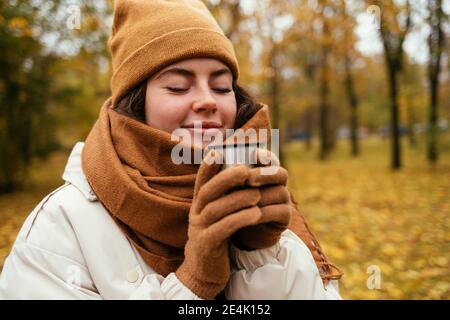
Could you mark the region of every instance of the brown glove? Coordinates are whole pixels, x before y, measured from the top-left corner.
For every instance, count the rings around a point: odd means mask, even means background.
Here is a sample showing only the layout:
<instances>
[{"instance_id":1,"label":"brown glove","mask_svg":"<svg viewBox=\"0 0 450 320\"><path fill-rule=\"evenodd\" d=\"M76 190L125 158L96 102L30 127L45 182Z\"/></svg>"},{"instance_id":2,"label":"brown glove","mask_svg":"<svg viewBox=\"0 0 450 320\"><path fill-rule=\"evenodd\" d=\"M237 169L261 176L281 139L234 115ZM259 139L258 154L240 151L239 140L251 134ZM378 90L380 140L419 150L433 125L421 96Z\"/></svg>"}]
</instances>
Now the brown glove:
<instances>
[{"instance_id":1,"label":"brown glove","mask_svg":"<svg viewBox=\"0 0 450 320\"><path fill-rule=\"evenodd\" d=\"M204 299L212 299L225 288L230 276L230 263L228 253L228 238L239 229L257 223L261 217L261 210L256 206L260 199L260 191L256 188L247 188L234 191L231 190L244 186L249 177L249 168L242 166L238 166L219 172L220 166L214 163L208 165L204 159L198 171L196 180L193 200L189 215L188 240L185 247L185 260L176 272L178 279L195 294ZM209 153L206 157L213 157L214 151ZM217 157L220 152L215 151Z\"/></svg>"},{"instance_id":2,"label":"brown glove","mask_svg":"<svg viewBox=\"0 0 450 320\"><path fill-rule=\"evenodd\" d=\"M249 226L237 231L232 237L232 244L242 250L250 250L270 247L278 242L283 231L287 229L291 216L291 205L290 194L286 187L288 175L287 170L279 165L279 161L275 154L267 150L261 149L256 149L256 163L258 167L250 169L250 174L247 183L248 187L258 187L261 193L261 197L257 205L261 209L262 215L257 225ZM267 164L273 164L268 167Z\"/></svg>"}]
</instances>

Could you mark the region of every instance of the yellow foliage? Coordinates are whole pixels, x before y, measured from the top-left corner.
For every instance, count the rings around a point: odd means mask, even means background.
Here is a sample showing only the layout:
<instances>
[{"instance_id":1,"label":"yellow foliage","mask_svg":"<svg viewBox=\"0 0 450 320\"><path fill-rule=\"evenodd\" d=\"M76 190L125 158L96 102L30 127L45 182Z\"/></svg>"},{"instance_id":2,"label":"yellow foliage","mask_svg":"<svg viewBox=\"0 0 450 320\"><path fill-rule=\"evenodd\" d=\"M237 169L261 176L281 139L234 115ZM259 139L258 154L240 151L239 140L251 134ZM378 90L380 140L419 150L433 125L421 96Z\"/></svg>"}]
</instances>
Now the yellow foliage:
<instances>
[{"instance_id":1,"label":"yellow foliage","mask_svg":"<svg viewBox=\"0 0 450 320\"><path fill-rule=\"evenodd\" d=\"M28 25L28 24L27 20L21 17L15 17L9 20L9 28L14 30L17 29L23 29L27 27Z\"/></svg>"},{"instance_id":2,"label":"yellow foliage","mask_svg":"<svg viewBox=\"0 0 450 320\"><path fill-rule=\"evenodd\" d=\"M9 29L19 36L32 37L33 35L33 31L30 26L28 22L25 18L21 17L15 17L11 19L10 19L8 23L8 25Z\"/></svg>"}]
</instances>

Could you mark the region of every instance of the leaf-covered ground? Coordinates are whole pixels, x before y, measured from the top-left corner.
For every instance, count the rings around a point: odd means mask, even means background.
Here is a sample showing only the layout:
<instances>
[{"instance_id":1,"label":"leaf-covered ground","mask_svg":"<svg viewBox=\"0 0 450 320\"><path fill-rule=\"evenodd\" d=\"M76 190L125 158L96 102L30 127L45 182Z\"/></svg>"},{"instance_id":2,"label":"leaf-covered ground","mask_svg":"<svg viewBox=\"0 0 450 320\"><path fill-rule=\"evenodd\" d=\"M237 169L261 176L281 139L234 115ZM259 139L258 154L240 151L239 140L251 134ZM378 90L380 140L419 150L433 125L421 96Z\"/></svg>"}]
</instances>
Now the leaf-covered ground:
<instances>
[{"instance_id":1,"label":"leaf-covered ground","mask_svg":"<svg viewBox=\"0 0 450 320\"><path fill-rule=\"evenodd\" d=\"M352 159L348 154L348 146L342 143L338 151L328 162L322 163L315 161L316 152L306 152L304 146L298 143L291 144L287 153L290 174L289 182L310 224L330 260L343 269L345 274L341 282L341 293L344 298L354 299L450 299L450 271L449 267L450 251L450 149L448 143L444 145L446 153L441 155L440 163L435 169L426 165L423 148L413 149L404 143L405 151L405 168L399 172L393 172L388 169L389 160L388 151L390 146L388 141L370 140L364 142L362 158ZM375 269L380 271L380 289L374 288Z\"/></svg>"},{"instance_id":2,"label":"leaf-covered ground","mask_svg":"<svg viewBox=\"0 0 450 320\"><path fill-rule=\"evenodd\" d=\"M365 140L362 146L362 157L354 159L348 155L348 145L342 140L332 157L326 162L316 162L316 148L307 151L303 144L297 142L289 144L286 149L286 158L290 174L289 185L328 257L345 272L341 285L341 295L347 299L450 299L450 274L449 270L450 248L450 143L448 138L441 146L442 152L439 165L431 169L425 161L423 143L416 149L410 147L404 142L404 168L399 172L392 172L389 168L389 142L376 139ZM43 196L61 184L61 176L68 153L59 153L47 160L35 164L31 170L32 178L24 190L12 194L0 196L0 271L6 257L25 218ZM369 289L367 284L373 284L374 270L380 270L380 288Z\"/></svg>"}]
</instances>

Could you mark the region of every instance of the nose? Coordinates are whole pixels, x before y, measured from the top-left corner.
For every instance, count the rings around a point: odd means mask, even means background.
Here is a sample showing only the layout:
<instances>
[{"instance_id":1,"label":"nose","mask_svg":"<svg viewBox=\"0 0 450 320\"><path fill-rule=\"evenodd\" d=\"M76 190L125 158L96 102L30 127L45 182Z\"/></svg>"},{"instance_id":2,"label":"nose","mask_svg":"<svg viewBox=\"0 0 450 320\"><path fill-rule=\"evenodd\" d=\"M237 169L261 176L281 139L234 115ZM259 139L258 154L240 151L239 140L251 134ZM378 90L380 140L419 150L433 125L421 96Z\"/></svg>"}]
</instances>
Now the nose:
<instances>
[{"instance_id":1,"label":"nose","mask_svg":"<svg viewBox=\"0 0 450 320\"><path fill-rule=\"evenodd\" d=\"M192 106L192 108L195 112L204 111L208 111L215 112L217 109L217 103L215 99L212 95L209 89L210 88L201 88L203 89L199 89L199 94L198 92L197 98L194 102Z\"/></svg>"}]
</instances>

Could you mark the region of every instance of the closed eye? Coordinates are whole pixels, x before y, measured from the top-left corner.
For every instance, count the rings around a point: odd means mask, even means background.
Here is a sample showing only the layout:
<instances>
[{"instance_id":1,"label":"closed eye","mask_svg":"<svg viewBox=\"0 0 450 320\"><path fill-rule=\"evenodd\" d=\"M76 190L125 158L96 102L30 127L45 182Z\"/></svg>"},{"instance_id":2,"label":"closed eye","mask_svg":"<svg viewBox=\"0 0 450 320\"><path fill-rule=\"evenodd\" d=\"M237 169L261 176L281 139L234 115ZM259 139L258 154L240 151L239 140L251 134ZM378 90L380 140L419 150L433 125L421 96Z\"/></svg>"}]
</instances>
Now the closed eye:
<instances>
[{"instance_id":1,"label":"closed eye","mask_svg":"<svg viewBox=\"0 0 450 320\"><path fill-rule=\"evenodd\" d=\"M220 88L218 88L214 89L214 90L220 93L228 93L232 91L232 89L228 88L222 88L224 89Z\"/></svg>"},{"instance_id":2,"label":"closed eye","mask_svg":"<svg viewBox=\"0 0 450 320\"><path fill-rule=\"evenodd\" d=\"M170 87L166 87L167 90L177 93L181 93L185 92L189 90L189 88L180 88ZM219 93L223 93L223 94L231 92L233 90L230 88L215 88L213 90Z\"/></svg>"},{"instance_id":3,"label":"closed eye","mask_svg":"<svg viewBox=\"0 0 450 320\"><path fill-rule=\"evenodd\" d=\"M189 89L187 88L178 88L170 87L166 87L166 89L168 89L170 91L178 93L185 92Z\"/></svg>"}]
</instances>

